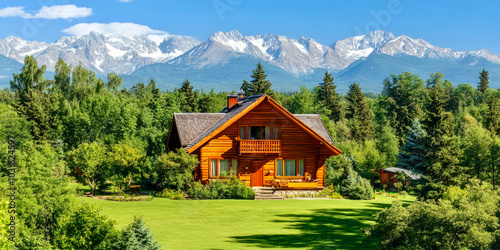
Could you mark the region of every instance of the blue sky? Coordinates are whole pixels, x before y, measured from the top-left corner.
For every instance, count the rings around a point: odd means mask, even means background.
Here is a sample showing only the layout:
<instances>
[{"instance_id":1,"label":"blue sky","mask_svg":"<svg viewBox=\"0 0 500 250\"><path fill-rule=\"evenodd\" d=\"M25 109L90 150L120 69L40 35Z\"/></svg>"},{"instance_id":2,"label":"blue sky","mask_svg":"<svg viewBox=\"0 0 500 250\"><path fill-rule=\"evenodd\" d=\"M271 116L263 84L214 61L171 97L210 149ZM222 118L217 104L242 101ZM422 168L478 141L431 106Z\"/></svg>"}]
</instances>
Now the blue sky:
<instances>
[{"instance_id":1,"label":"blue sky","mask_svg":"<svg viewBox=\"0 0 500 250\"><path fill-rule=\"evenodd\" d=\"M238 30L244 35L275 33L292 38L310 37L327 46L338 40L357 35L376 29L389 31L396 35L407 35L413 38L421 38L436 46L450 48L454 50L478 50L484 48L500 55L500 1L468 1L450 0L438 1L418 0L314 1L276 0L270 1L254 0L201 0L197 1L137 0L91 0L83 1L61 0L45 0L29 1L20 1L1 1L0 6L0 38L15 35L27 40L53 42L61 36L82 33L92 29L97 29L106 32L170 33L170 34L194 36L201 40L206 40L209 36L218 31ZM109 27L108 23L116 23Z\"/></svg>"}]
</instances>

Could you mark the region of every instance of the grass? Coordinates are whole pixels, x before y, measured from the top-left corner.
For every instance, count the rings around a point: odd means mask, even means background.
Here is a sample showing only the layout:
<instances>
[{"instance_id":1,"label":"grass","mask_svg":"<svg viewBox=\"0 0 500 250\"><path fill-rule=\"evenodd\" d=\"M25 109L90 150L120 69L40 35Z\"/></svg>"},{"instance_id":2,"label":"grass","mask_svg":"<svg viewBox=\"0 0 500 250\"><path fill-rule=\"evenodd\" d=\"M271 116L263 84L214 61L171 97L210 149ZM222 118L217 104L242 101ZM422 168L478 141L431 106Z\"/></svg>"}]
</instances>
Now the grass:
<instances>
[{"instance_id":1,"label":"grass","mask_svg":"<svg viewBox=\"0 0 500 250\"><path fill-rule=\"evenodd\" d=\"M102 213L117 221L117 228L121 229L132 221L134 215L143 215L147 225L155 235L155 239L166 249L256 249L260 248L313 249L364 249L377 248L373 242L363 242L362 228L370 226L373 221L372 215L390 205L396 199L385 197L379 197L375 200L365 201L343 200L203 200L173 200L157 198L151 201L133 202L119 202L93 199L81 197L83 201L101 206ZM413 198L409 197L404 201L411 202Z\"/></svg>"}]
</instances>

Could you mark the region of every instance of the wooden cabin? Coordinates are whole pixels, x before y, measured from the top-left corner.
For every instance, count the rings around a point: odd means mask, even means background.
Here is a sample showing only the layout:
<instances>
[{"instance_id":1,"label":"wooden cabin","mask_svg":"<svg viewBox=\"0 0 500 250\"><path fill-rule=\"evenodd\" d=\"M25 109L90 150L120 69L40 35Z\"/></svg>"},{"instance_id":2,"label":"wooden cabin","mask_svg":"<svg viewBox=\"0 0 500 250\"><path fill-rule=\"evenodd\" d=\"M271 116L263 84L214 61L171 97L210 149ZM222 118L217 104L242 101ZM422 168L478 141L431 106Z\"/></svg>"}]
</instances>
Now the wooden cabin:
<instances>
[{"instance_id":1,"label":"wooden cabin","mask_svg":"<svg viewBox=\"0 0 500 250\"><path fill-rule=\"evenodd\" d=\"M225 178L231 174L237 176L249 186L255 187L270 186L281 188L297 189L320 188L324 187L325 171L325 162L329 157L341 154L340 150L336 148L320 116L316 114L306 114L294 115L280 105L268 95L258 95L247 97L240 95L229 95L226 108L219 113L175 113L166 144L167 152L182 147L190 153L197 155L200 162L194 173L196 180L200 180L204 183L221 178Z\"/></svg>"},{"instance_id":2,"label":"wooden cabin","mask_svg":"<svg viewBox=\"0 0 500 250\"><path fill-rule=\"evenodd\" d=\"M407 176L407 178L404 184L404 186L408 186L409 185L413 182L418 181L422 178L422 175L416 173L410 170L394 167L390 167L386 168L378 169L371 172L379 172L380 178L380 184L383 185L385 184L389 187L394 187L394 183L400 182L398 181L397 175L402 172L403 173Z\"/></svg>"}]
</instances>

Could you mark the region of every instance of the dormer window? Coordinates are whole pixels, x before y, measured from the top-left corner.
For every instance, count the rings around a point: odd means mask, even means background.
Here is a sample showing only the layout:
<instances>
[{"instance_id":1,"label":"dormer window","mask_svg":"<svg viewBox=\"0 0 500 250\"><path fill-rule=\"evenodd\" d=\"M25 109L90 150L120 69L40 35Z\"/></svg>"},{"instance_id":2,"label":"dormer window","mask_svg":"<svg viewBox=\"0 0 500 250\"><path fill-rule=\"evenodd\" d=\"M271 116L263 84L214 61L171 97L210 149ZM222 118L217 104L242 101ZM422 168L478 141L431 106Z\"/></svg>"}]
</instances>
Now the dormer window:
<instances>
[{"instance_id":1,"label":"dormer window","mask_svg":"<svg viewBox=\"0 0 500 250\"><path fill-rule=\"evenodd\" d=\"M240 126L239 129L239 139L260 140L279 140L280 138L280 126Z\"/></svg>"}]
</instances>

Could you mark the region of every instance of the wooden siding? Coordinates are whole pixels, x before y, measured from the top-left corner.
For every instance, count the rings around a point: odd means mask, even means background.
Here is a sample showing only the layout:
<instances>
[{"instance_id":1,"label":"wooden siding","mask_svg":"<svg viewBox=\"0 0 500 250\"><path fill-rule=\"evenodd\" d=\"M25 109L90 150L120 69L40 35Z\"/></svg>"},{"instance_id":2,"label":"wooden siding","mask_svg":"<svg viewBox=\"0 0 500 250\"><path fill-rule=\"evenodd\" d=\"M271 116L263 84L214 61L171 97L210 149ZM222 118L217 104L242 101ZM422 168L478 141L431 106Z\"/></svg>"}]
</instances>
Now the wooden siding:
<instances>
[{"instance_id":1,"label":"wooden siding","mask_svg":"<svg viewBox=\"0 0 500 250\"><path fill-rule=\"evenodd\" d=\"M196 178L205 182L209 179L210 159L238 159L238 174L242 180L250 180L251 164L254 161L262 161L264 177L264 182L274 179L276 174L275 165L275 159L305 159L305 172L311 173L313 179L319 179L318 186L324 186L324 169L325 159L329 157L332 153L328 149L317 140L312 137L286 118L267 102L263 102L233 124L222 131L206 143L201 147L195 151L199 156L200 164ZM264 154L266 153L239 154L239 144L238 140L239 126L280 126L281 154Z\"/></svg>"}]
</instances>

